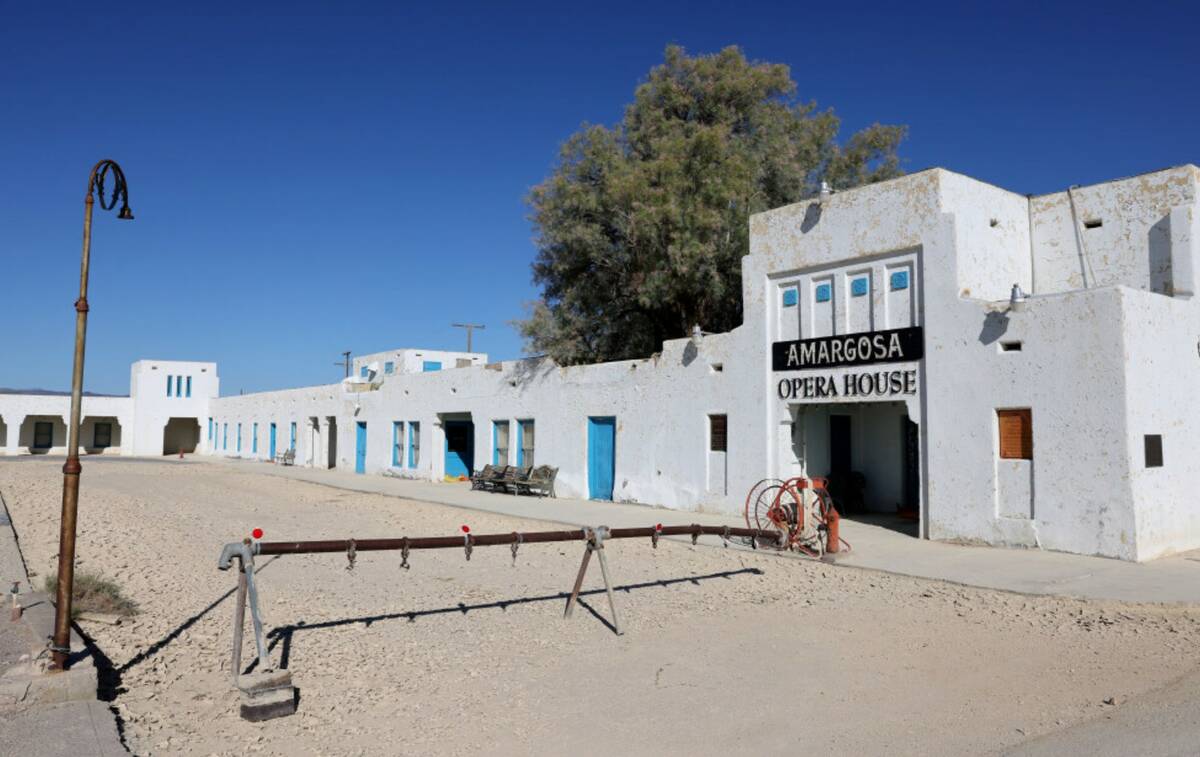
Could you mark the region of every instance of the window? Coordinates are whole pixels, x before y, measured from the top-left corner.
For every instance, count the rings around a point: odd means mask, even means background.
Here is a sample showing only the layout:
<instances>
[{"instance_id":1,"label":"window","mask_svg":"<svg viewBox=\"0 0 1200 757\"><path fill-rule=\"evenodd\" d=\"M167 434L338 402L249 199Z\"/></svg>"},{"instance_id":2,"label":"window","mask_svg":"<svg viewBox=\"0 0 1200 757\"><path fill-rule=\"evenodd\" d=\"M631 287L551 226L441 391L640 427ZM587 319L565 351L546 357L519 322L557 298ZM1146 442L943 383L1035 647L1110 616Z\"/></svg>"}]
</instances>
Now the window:
<instances>
[{"instance_id":1,"label":"window","mask_svg":"<svg viewBox=\"0 0 1200 757\"><path fill-rule=\"evenodd\" d=\"M441 362L437 361L423 361L423 372L433 372L441 370L442 366Z\"/></svg>"},{"instance_id":2,"label":"window","mask_svg":"<svg viewBox=\"0 0 1200 757\"><path fill-rule=\"evenodd\" d=\"M792 307L798 305L798 290L793 287L783 290L782 301L783 307Z\"/></svg>"},{"instance_id":3,"label":"window","mask_svg":"<svg viewBox=\"0 0 1200 757\"><path fill-rule=\"evenodd\" d=\"M832 292L832 288L830 284L826 283L822 283L817 286L815 292L815 299L817 303L831 301Z\"/></svg>"},{"instance_id":4,"label":"window","mask_svg":"<svg viewBox=\"0 0 1200 757\"><path fill-rule=\"evenodd\" d=\"M393 374L394 370L394 361L386 361L384 367L384 372L387 376Z\"/></svg>"},{"instance_id":5,"label":"window","mask_svg":"<svg viewBox=\"0 0 1200 757\"><path fill-rule=\"evenodd\" d=\"M183 397L183 376L176 376L176 390L175 394L177 398Z\"/></svg>"},{"instance_id":6,"label":"window","mask_svg":"<svg viewBox=\"0 0 1200 757\"><path fill-rule=\"evenodd\" d=\"M368 369L365 365L360 367L360 378L368 378Z\"/></svg>"},{"instance_id":7,"label":"window","mask_svg":"<svg viewBox=\"0 0 1200 757\"><path fill-rule=\"evenodd\" d=\"M409 468L415 468L419 465L420 459L420 424L417 422L409 422L408 426L409 456Z\"/></svg>"},{"instance_id":8,"label":"window","mask_svg":"<svg viewBox=\"0 0 1200 757\"><path fill-rule=\"evenodd\" d=\"M206 439L211 442L213 438L213 420L210 416L207 421L207 434Z\"/></svg>"},{"instance_id":9,"label":"window","mask_svg":"<svg viewBox=\"0 0 1200 757\"><path fill-rule=\"evenodd\" d=\"M508 421L493 421L493 446L494 448L493 459L493 465L508 465L509 455L509 444L510 426Z\"/></svg>"},{"instance_id":10,"label":"window","mask_svg":"<svg viewBox=\"0 0 1200 757\"><path fill-rule=\"evenodd\" d=\"M456 368L470 367L472 363L471 359L467 358L457 358L455 362Z\"/></svg>"},{"instance_id":11,"label":"window","mask_svg":"<svg viewBox=\"0 0 1200 757\"><path fill-rule=\"evenodd\" d=\"M1000 342L1001 352L1021 352L1023 346L1021 341L1004 341Z\"/></svg>"},{"instance_id":12,"label":"window","mask_svg":"<svg viewBox=\"0 0 1200 757\"><path fill-rule=\"evenodd\" d=\"M723 414L709 416L710 425L709 434L709 450L715 452L727 452L727 415Z\"/></svg>"},{"instance_id":13,"label":"window","mask_svg":"<svg viewBox=\"0 0 1200 757\"><path fill-rule=\"evenodd\" d=\"M852 280L851 285L851 293L853 297L858 297L867 295L869 290L869 279L866 277L860 277Z\"/></svg>"},{"instance_id":14,"label":"window","mask_svg":"<svg viewBox=\"0 0 1200 757\"><path fill-rule=\"evenodd\" d=\"M531 419L518 421L518 455L517 464L521 467L531 466L535 465L535 422Z\"/></svg>"},{"instance_id":15,"label":"window","mask_svg":"<svg viewBox=\"0 0 1200 757\"><path fill-rule=\"evenodd\" d=\"M297 426L297 422L290 422L290 449L294 452L296 448Z\"/></svg>"},{"instance_id":16,"label":"window","mask_svg":"<svg viewBox=\"0 0 1200 757\"><path fill-rule=\"evenodd\" d=\"M252 426L252 453L257 454L257 439L258 423L254 422Z\"/></svg>"},{"instance_id":17,"label":"window","mask_svg":"<svg viewBox=\"0 0 1200 757\"><path fill-rule=\"evenodd\" d=\"M236 447L235 451L240 453L242 442L242 424L237 422L236 431Z\"/></svg>"},{"instance_id":18,"label":"window","mask_svg":"<svg viewBox=\"0 0 1200 757\"><path fill-rule=\"evenodd\" d=\"M903 290L908 288L909 284L909 276L908 271L896 271L890 274L890 288L893 290Z\"/></svg>"},{"instance_id":19,"label":"window","mask_svg":"<svg viewBox=\"0 0 1200 757\"><path fill-rule=\"evenodd\" d=\"M191 396L192 377L187 375L186 380L186 390L185 397L190 398Z\"/></svg>"},{"instance_id":20,"label":"window","mask_svg":"<svg viewBox=\"0 0 1200 757\"><path fill-rule=\"evenodd\" d=\"M227 451L228 433L228 424L224 422L222 433L222 449Z\"/></svg>"},{"instance_id":21,"label":"window","mask_svg":"<svg viewBox=\"0 0 1200 757\"><path fill-rule=\"evenodd\" d=\"M34 429L33 449L48 449L52 446L53 426L52 422L35 422Z\"/></svg>"},{"instance_id":22,"label":"window","mask_svg":"<svg viewBox=\"0 0 1200 757\"><path fill-rule=\"evenodd\" d=\"M1149 468L1156 467L1162 467L1164 463L1162 440L1162 436L1158 434L1144 435L1144 449L1145 467Z\"/></svg>"},{"instance_id":23,"label":"window","mask_svg":"<svg viewBox=\"0 0 1200 757\"><path fill-rule=\"evenodd\" d=\"M93 447L101 449L110 447L112 440L112 424L107 422L95 423L94 430Z\"/></svg>"},{"instance_id":24,"label":"window","mask_svg":"<svg viewBox=\"0 0 1200 757\"><path fill-rule=\"evenodd\" d=\"M393 423L393 446L392 465L395 467L400 467L404 458L404 423L398 421Z\"/></svg>"},{"instance_id":25,"label":"window","mask_svg":"<svg viewBox=\"0 0 1200 757\"><path fill-rule=\"evenodd\" d=\"M1000 458L1005 459L1032 459L1032 439L1031 410L1027 408L997 410L997 415L999 431L999 442Z\"/></svg>"},{"instance_id":26,"label":"window","mask_svg":"<svg viewBox=\"0 0 1200 757\"><path fill-rule=\"evenodd\" d=\"M172 397L173 393L173 383L174 377L168 374L167 378L166 397Z\"/></svg>"}]
</instances>

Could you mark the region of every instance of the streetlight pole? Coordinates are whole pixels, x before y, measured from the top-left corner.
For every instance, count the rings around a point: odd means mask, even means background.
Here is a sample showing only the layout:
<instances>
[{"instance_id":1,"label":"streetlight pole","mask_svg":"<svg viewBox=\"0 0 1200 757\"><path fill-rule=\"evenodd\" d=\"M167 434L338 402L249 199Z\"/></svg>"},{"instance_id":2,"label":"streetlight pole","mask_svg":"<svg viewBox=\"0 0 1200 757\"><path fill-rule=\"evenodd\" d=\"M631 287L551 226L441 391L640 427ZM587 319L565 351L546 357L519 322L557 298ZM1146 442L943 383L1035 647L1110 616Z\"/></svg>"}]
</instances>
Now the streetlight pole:
<instances>
[{"instance_id":1,"label":"streetlight pole","mask_svg":"<svg viewBox=\"0 0 1200 757\"><path fill-rule=\"evenodd\" d=\"M73 583L78 500L81 466L78 453L87 317L89 309L87 297L92 219L94 196L98 196L102 210L112 210L120 199L121 205L117 218L132 221L133 215L129 208L126 182L122 169L114 161L106 159L96 164L89 176L85 201L79 297L75 303L76 327L67 459L63 467L64 478L54 632L51 648L53 670L66 670L70 649L71 611ZM104 183L111 172L114 184L111 194L106 199Z\"/></svg>"}]
</instances>

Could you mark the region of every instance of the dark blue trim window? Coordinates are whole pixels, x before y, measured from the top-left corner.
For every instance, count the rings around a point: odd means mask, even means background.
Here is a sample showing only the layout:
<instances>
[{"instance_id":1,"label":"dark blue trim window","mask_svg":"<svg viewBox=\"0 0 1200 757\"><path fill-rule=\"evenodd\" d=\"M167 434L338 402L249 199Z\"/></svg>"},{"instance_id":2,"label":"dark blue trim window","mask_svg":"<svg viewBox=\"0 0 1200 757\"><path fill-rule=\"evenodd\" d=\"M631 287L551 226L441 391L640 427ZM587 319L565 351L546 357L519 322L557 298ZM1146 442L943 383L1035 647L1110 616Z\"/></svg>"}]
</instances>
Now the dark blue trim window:
<instances>
[{"instance_id":1,"label":"dark blue trim window","mask_svg":"<svg viewBox=\"0 0 1200 757\"><path fill-rule=\"evenodd\" d=\"M869 281L867 277L859 277L851 281L851 293L853 297L858 297L867 295L869 290Z\"/></svg>"},{"instance_id":2,"label":"dark blue trim window","mask_svg":"<svg viewBox=\"0 0 1200 757\"><path fill-rule=\"evenodd\" d=\"M186 377L186 391L185 396L190 399L191 396L192 378L190 375Z\"/></svg>"},{"instance_id":3,"label":"dark blue trim window","mask_svg":"<svg viewBox=\"0 0 1200 757\"><path fill-rule=\"evenodd\" d=\"M362 366L360 369L360 378L368 378L368 370L367 366Z\"/></svg>"},{"instance_id":4,"label":"dark blue trim window","mask_svg":"<svg viewBox=\"0 0 1200 757\"><path fill-rule=\"evenodd\" d=\"M798 290L795 288L788 288L783 291L782 301L783 307L792 307L798 305Z\"/></svg>"},{"instance_id":5,"label":"dark blue trim window","mask_svg":"<svg viewBox=\"0 0 1200 757\"><path fill-rule=\"evenodd\" d=\"M167 376L167 380L166 397L173 397L173 381L174 377L170 375Z\"/></svg>"},{"instance_id":6,"label":"dark blue trim window","mask_svg":"<svg viewBox=\"0 0 1200 757\"><path fill-rule=\"evenodd\" d=\"M439 361L423 361L423 372L434 372L442 370L442 363Z\"/></svg>"},{"instance_id":7,"label":"dark blue trim window","mask_svg":"<svg viewBox=\"0 0 1200 757\"><path fill-rule=\"evenodd\" d=\"M909 275L908 271L897 271L890 274L890 286L891 290L901 290L909 288Z\"/></svg>"},{"instance_id":8,"label":"dark blue trim window","mask_svg":"<svg viewBox=\"0 0 1200 757\"><path fill-rule=\"evenodd\" d=\"M386 361L384 367L384 372L387 376L393 374L394 370L394 362L390 361Z\"/></svg>"},{"instance_id":9,"label":"dark blue trim window","mask_svg":"<svg viewBox=\"0 0 1200 757\"><path fill-rule=\"evenodd\" d=\"M815 292L815 299L817 303L831 301L832 291L831 284L824 283L817 286Z\"/></svg>"}]
</instances>

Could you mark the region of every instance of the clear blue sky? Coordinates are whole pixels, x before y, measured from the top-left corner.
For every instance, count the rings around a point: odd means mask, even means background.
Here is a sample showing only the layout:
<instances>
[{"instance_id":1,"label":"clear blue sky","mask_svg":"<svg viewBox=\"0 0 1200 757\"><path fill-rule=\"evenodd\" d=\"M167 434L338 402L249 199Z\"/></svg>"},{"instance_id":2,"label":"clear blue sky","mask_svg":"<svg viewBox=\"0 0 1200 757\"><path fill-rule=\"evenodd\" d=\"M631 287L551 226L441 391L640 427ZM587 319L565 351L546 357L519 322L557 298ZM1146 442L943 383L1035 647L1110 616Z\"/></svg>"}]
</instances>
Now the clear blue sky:
<instances>
[{"instance_id":1,"label":"clear blue sky","mask_svg":"<svg viewBox=\"0 0 1200 757\"><path fill-rule=\"evenodd\" d=\"M0 215L0 387L68 387L83 194L88 169L99 157L115 157L127 171L135 222L96 217L86 386L94 392L127 392L129 363L139 358L218 360L224 394L335 381L340 350L362 353L404 346L461 348L465 336L447 324L464 320L487 323L475 346L502 360L522 354L521 341L509 324L536 293L530 282L531 234L523 197L549 171L560 143L584 121L614 123L638 82L672 41L697 54L739 44L751 58L789 64L802 96L838 110L847 132L877 120L911 126L903 152L909 171L938 164L1022 192L1043 192L1200 160L1200 60L1196 4L1007 3L984 11L981 4L851 3L548 3L543 5L414 3L131 3L78 5L0 0L0 159L6 186Z\"/></svg>"}]
</instances>

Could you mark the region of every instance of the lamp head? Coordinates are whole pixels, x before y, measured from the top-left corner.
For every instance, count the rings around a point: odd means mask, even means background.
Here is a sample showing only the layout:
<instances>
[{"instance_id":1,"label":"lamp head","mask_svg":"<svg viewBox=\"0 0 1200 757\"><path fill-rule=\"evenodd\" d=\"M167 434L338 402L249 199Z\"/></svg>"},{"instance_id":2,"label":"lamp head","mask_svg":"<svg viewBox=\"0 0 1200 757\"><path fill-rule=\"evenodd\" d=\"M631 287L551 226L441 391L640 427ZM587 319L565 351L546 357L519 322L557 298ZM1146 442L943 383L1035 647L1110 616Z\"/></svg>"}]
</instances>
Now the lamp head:
<instances>
[{"instance_id":1,"label":"lamp head","mask_svg":"<svg viewBox=\"0 0 1200 757\"><path fill-rule=\"evenodd\" d=\"M117 218L121 220L133 220L134 216L131 211L128 205L124 205L119 212Z\"/></svg>"},{"instance_id":2,"label":"lamp head","mask_svg":"<svg viewBox=\"0 0 1200 757\"><path fill-rule=\"evenodd\" d=\"M1011 291L1009 303L1010 309L1018 312L1024 309L1024 306L1027 299L1027 295L1018 284L1014 283Z\"/></svg>"}]
</instances>

